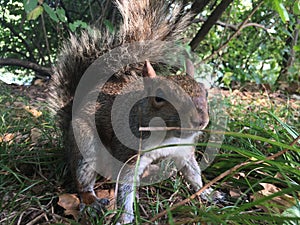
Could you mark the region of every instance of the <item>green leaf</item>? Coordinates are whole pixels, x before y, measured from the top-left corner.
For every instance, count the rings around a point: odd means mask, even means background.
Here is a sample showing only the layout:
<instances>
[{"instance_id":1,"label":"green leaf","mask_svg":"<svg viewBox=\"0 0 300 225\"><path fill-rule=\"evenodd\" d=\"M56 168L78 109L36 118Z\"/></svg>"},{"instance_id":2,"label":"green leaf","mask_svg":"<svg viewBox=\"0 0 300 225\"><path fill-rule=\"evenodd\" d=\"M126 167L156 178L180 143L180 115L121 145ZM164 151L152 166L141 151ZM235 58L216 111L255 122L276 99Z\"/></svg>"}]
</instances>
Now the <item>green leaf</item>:
<instances>
[{"instance_id":1,"label":"green leaf","mask_svg":"<svg viewBox=\"0 0 300 225\"><path fill-rule=\"evenodd\" d=\"M283 22L286 23L288 20L289 22L289 15L285 7L282 2L278 0L274 0L273 2L273 6L274 8L279 14Z\"/></svg>"},{"instance_id":2,"label":"green leaf","mask_svg":"<svg viewBox=\"0 0 300 225\"><path fill-rule=\"evenodd\" d=\"M65 10L62 8L57 8L56 11L56 13L60 21L66 23L67 21L66 15L65 14Z\"/></svg>"},{"instance_id":3,"label":"green leaf","mask_svg":"<svg viewBox=\"0 0 300 225\"><path fill-rule=\"evenodd\" d=\"M299 52L300 52L300 45L297 45L293 47L294 51Z\"/></svg>"},{"instance_id":4,"label":"green leaf","mask_svg":"<svg viewBox=\"0 0 300 225\"><path fill-rule=\"evenodd\" d=\"M72 32L75 32L76 28L77 28L76 25L75 26L72 22L71 24L70 22L69 27Z\"/></svg>"},{"instance_id":5,"label":"green leaf","mask_svg":"<svg viewBox=\"0 0 300 225\"><path fill-rule=\"evenodd\" d=\"M297 1L296 0L293 6L293 11L295 15L300 15L300 0Z\"/></svg>"},{"instance_id":6,"label":"green leaf","mask_svg":"<svg viewBox=\"0 0 300 225\"><path fill-rule=\"evenodd\" d=\"M34 10L37 5L38 1L39 0L24 0L23 2L24 8L26 13L30 13L33 9Z\"/></svg>"},{"instance_id":7,"label":"green leaf","mask_svg":"<svg viewBox=\"0 0 300 225\"><path fill-rule=\"evenodd\" d=\"M27 14L27 20L36 20L43 12L43 7L41 6L37 6L36 8L31 11L31 12Z\"/></svg>"},{"instance_id":8,"label":"green leaf","mask_svg":"<svg viewBox=\"0 0 300 225\"><path fill-rule=\"evenodd\" d=\"M232 79L233 73L231 72L225 72L222 80L226 86L229 86Z\"/></svg>"},{"instance_id":9,"label":"green leaf","mask_svg":"<svg viewBox=\"0 0 300 225\"><path fill-rule=\"evenodd\" d=\"M78 20L74 21L73 23L69 23L69 27L72 32L75 32L77 28L81 27L82 28L87 28L88 26L88 24L82 21Z\"/></svg>"},{"instance_id":10,"label":"green leaf","mask_svg":"<svg viewBox=\"0 0 300 225\"><path fill-rule=\"evenodd\" d=\"M45 3L43 3L43 7L46 12L49 16L50 18L56 22L59 22L59 20L57 16L55 11Z\"/></svg>"}]
</instances>

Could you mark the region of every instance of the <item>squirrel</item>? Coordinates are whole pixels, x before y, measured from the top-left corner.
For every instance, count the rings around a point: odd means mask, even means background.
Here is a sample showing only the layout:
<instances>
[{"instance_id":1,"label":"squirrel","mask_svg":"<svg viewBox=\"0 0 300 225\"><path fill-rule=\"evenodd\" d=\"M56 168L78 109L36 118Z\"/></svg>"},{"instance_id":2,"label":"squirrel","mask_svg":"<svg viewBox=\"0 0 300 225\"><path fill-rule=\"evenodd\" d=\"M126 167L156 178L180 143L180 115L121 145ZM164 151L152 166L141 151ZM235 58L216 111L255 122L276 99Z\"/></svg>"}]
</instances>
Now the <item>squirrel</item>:
<instances>
[{"instance_id":1,"label":"squirrel","mask_svg":"<svg viewBox=\"0 0 300 225\"><path fill-rule=\"evenodd\" d=\"M169 53L173 51L166 43L173 43L179 40L182 32L189 24L191 14L183 14L180 5L175 5L171 10L167 1L161 0L116 0L115 3L123 18L123 22L118 33L110 36L98 31L94 28L93 32L82 32L79 37L72 35L64 44L58 57L50 85L50 107L55 111L64 140L64 146L68 160L69 167L81 201L86 204L96 204L101 208L108 204L105 199L99 199L95 194L94 189L98 168L108 177L115 177L119 175L118 171L114 173L115 168L110 156L118 161L130 165L121 172L122 179L118 185L117 206L123 210L118 221L122 224L132 223L134 219L134 185L140 185L142 175L149 165L162 158L171 158L196 191L202 187L201 171L195 157L195 145L200 134L199 130L205 128L209 121L207 98L207 93L203 84L196 82L193 78L194 68L190 61L186 59L186 75L174 75L172 68L168 67L163 63L155 61L155 56L160 55L166 48ZM88 68L95 64L100 71L105 71L101 63L96 63L98 59L108 54L111 60L118 62L119 55L123 59L131 59L133 53L129 51L121 51L114 59L113 49L128 50L128 45L139 43L143 46L141 58L137 57L136 63L127 65L112 74L106 82L87 86L79 84L86 78L95 81L102 76L97 76ZM162 127L169 128L164 131L140 131L140 127ZM132 99L132 106L128 112L123 110ZM126 126L122 123L128 123L129 131L119 133ZM185 132L174 128L196 128ZM78 90L80 86L84 90L82 95ZM190 144L181 146L177 143ZM130 143L123 144L124 139ZM160 71L164 76L157 75ZM119 104L114 103L120 98ZM158 148L158 147L168 145L164 148ZM163 70L159 65L165 66ZM127 137L131 131L132 136ZM140 152L140 158L136 157Z\"/></svg>"}]
</instances>

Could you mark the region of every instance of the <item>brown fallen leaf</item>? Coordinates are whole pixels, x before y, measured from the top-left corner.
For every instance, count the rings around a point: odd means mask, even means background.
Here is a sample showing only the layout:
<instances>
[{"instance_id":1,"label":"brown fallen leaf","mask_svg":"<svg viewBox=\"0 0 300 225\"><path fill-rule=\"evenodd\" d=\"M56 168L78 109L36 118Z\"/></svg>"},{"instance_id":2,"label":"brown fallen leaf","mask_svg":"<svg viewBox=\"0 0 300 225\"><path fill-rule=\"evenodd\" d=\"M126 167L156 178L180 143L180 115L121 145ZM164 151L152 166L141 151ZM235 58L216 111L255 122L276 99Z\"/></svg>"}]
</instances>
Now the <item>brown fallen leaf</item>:
<instances>
[{"instance_id":1,"label":"brown fallen leaf","mask_svg":"<svg viewBox=\"0 0 300 225\"><path fill-rule=\"evenodd\" d=\"M287 195L288 194L284 194L280 196L277 196L271 199L266 201L267 205L260 205L256 207L263 209L266 212L270 212L270 210L274 211L275 212L280 213L296 204L296 201L293 196ZM281 191L281 189L272 184L266 183L260 183L260 184L264 189L259 191L252 196L251 197L253 200L257 200L270 195L277 193L277 192Z\"/></svg>"},{"instance_id":2,"label":"brown fallen leaf","mask_svg":"<svg viewBox=\"0 0 300 225\"><path fill-rule=\"evenodd\" d=\"M281 191L281 189L272 184L266 183L260 183L260 184L264 189L258 192L265 196L267 196L275 193Z\"/></svg>"},{"instance_id":3,"label":"brown fallen leaf","mask_svg":"<svg viewBox=\"0 0 300 225\"><path fill-rule=\"evenodd\" d=\"M37 118L42 115L42 112L37 110L38 109L30 108L29 106L25 106L24 109L28 112L32 114L33 116Z\"/></svg>"},{"instance_id":4,"label":"brown fallen leaf","mask_svg":"<svg viewBox=\"0 0 300 225\"><path fill-rule=\"evenodd\" d=\"M73 216L76 221L80 220L79 219L79 210L71 209L67 210L65 210L64 213L66 216Z\"/></svg>"},{"instance_id":5,"label":"brown fallen leaf","mask_svg":"<svg viewBox=\"0 0 300 225\"><path fill-rule=\"evenodd\" d=\"M241 172L237 173L234 175L235 180L236 179L245 178L246 177L245 173Z\"/></svg>"},{"instance_id":6,"label":"brown fallen leaf","mask_svg":"<svg viewBox=\"0 0 300 225\"><path fill-rule=\"evenodd\" d=\"M230 197L237 199L240 198L240 197L246 195L242 193L241 190L234 188L232 189L230 189L229 193Z\"/></svg>"},{"instance_id":7,"label":"brown fallen leaf","mask_svg":"<svg viewBox=\"0 0 300 225\"><path fill-rule=\"evenodd\" d=\"M39 140L42 134L42 131L41 130L37 128L32 128L34 129L31 129L30 135L32 143L34 144L38 144L40 143Z\"/></svg>"},{"instance_id":8,"label":"brown fallen leaf","mask_svg":"<svg viewBox=\"0 0 300 225\"><path fill-rule=\"evenodd\" d=\"M12 144L13 140L15 136L15 134L13 133L6 133L6 135L5 133L1 139L1 142L4 142L10 144L8 145Z\"/></svg>"},{"instance_id":9,"label":"brown fallen leaf","mask_svg":"<svg viewBox=\"0 0 300 225\"><path fill-rule=\"evenodd\" d=\"M115 192L114 188L112 188L110 189L96 190L96 196L101 199L101 198L105 198L109 199L110 202L108 206L105 207L109 210L113 210L115 206Z\"/></svg>"},{"instance_id":10,"label":"brown fallen leaf","mask_svg":"<svg viewBox=\"0 0 300 225\"><path fill-rule=\"evenodd\" d=\"M80 201L78 197L74 194L63 194L59 196L59 200L57 204L65 209L65 215L72 215L77 221L79 218L79 207Z\"/></svg>"}]
</instances>

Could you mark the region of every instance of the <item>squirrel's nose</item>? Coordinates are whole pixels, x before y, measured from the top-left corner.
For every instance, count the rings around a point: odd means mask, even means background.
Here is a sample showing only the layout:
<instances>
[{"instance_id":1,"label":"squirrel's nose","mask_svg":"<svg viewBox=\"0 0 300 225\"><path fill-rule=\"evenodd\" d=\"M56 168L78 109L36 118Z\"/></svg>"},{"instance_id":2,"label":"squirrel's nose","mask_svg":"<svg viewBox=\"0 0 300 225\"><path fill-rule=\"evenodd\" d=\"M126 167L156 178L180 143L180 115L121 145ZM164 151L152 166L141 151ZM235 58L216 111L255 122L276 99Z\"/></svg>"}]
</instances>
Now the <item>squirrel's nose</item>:
<instances>
[{"instance_id":1,"label":"squirrel's nose","mask_svg":"<svg viewBox=\"0 0 300 225\"><path fill-rule=\"evenodd\" d=\"M203 129L208 125L209 121L210 120L207 119L203 120L200 124L200 125L199 129Z\"/></svg>"},{"instance_id":2,"label":"squirrel's nose","mask_svg":"<svg viewBox=\"0 0 300 225\"><path fill-rule=\"evenodd\" d=\"M191 123L193 127L198 128L201 124L201 120L200 120L197 118L193 117Z\"/></svg>"},{"instance_id":3,"label":"squirrel's nose","mask_svg":"<svg viewBox=\"0 0 300 225\"><path fill-rule=\"evenodd\" d=\"M201 112L197 111L199 112L195 113L191 119L191 121L193 128L203 129L204 128L208 125L209 121L209 118L207 113L200 110Z\"/></svg>"},{"instance_id":4,"label":"squirrel's nose","mask_svg":"<svg viewBox=\"0 0 300 225\"><path fill-rule=\"evenodd\" d=\"M201 117L198 113L196 113L192 116L191 121L191 123L193 127L194 128L198 128L200 127L202 122Z\"/></svg>"}]
</instances>

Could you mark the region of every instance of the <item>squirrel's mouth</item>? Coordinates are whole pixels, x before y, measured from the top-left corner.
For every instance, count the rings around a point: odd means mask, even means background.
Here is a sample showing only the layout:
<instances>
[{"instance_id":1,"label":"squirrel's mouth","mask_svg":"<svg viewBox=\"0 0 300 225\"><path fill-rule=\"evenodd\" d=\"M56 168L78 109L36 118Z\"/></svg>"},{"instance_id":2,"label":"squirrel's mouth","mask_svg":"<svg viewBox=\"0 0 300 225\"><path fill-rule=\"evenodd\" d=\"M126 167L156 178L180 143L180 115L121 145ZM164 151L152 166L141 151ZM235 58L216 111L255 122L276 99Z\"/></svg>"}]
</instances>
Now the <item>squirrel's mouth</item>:
<instances>
[{"instance_id":1,"label":"squirrel's mouth","mask_svg":"<svg viewBox=\"0 0 300 225\"><path fill-rule=\"evenodd\" d=\"M138 130L145 132L157 132L164 133L165 137L164 139L166 140L173 137L181 139L179 138L183 138L182 139L193 137L192 136L196 138L200 136L202 133L202 131L198 128L199 126L198 124L198 127L187 127L183 128L179 127L140 127L140 129Z\"/></svg>"},{"instance_id":2,"label":"squirrel's mouth","mask_svg":"<svg viewBox=\"0 0 300 225\"><path fill-rule=\"evenodd\" d=\"M204 122L201 122L199 126L199 131L200 131L207 127L207 126L209 122L208 120Z\"/></svg>"}]
</instances>

